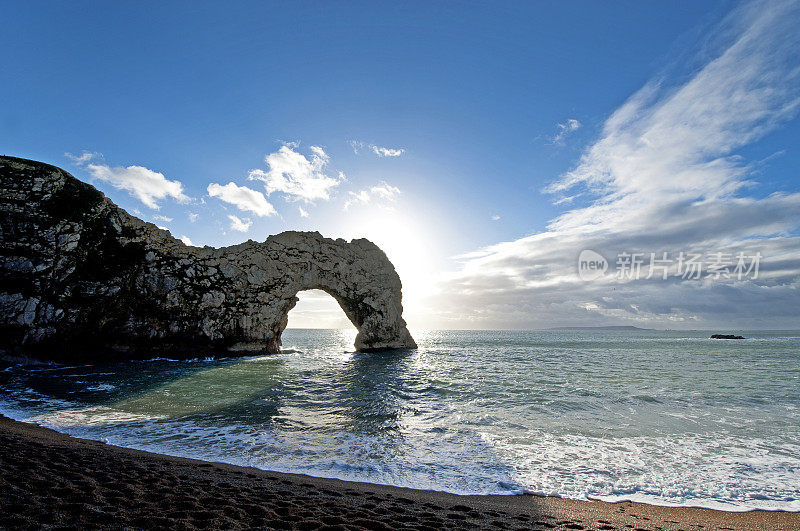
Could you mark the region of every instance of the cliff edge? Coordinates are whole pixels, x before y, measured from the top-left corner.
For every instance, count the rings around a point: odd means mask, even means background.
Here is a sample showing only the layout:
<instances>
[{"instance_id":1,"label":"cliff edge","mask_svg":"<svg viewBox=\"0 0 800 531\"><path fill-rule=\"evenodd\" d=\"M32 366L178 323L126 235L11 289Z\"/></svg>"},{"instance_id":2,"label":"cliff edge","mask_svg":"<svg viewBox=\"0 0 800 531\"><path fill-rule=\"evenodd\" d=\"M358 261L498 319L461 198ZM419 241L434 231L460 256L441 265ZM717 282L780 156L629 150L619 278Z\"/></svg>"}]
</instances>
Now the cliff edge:
<instances>
[{"instance_id":1,"label":"cliff edge","mask_svg":"<svg viewBox=\"0 0 800 531\"><path fill-rule=\"evenodd\" d=\"M334 297L358 331L354 346L361 351L417 347L402 317L401 281L387 256L367 239L346 240L325 238L316 232L284 232L267 238L264 242L249 241L226 248L191 247L172 237L170 233L127 213L93 187L52 165L11 157L0 157L0 354L58 361L85 359L122 359L166 355L173 357L194 357L205 354L279 352L288 313L297 301L296 294L305 289L322 289Z\"/></svg>"}]
</instances>

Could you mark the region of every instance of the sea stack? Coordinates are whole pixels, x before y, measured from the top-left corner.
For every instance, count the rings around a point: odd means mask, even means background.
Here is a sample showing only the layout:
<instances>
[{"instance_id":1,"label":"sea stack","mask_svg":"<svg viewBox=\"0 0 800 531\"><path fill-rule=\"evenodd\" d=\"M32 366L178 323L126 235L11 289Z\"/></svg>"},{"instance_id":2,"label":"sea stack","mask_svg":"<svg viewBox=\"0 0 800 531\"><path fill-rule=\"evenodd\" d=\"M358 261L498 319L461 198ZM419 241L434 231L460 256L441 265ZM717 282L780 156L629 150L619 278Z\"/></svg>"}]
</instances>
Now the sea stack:
<instances>
[{"instance_id":1,"label":"sea stack","mask_svg":"<svg viewBox=\"0 0 800 531\"><path fill-rule=\"evenodd\" d=\"M187 246L168 232L127 213L92 186L49 164L11 157L0 157L0 355L56 360L144 358L166 352L171 357L194 357L206 353L278 353L288 314L297 301L296 293L308 289L322 289L334 297L358 331L354 346L360 351L417 348L402 317L401 280L383 251L367 239L328 239L315 232L283 232L260 242L251 241L224 248Z\"/></svg>"}]
</instances>

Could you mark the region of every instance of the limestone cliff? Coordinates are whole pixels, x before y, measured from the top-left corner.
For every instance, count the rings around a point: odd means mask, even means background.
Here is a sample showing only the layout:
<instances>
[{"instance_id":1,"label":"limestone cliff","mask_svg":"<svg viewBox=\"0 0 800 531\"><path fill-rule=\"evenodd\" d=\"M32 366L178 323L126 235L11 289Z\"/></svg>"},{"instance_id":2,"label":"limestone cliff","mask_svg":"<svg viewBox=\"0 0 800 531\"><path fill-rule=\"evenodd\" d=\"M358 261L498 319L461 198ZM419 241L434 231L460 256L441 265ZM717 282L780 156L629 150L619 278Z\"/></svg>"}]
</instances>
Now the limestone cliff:
<instances>
[{"instance_id":1,"label":"limestone cliff","mask_svg":"<svg viewBox=\"0 0 800 531\"><path fill-rule=\"evenodd\" d=\"M288 312L295 304L297 291L320 288L333 296L358 330L354 347L363 351L416 347L402 317L401 281L385 254L366 238L351 241L327 239L315 232L284 232L260 242L251 241L224 248L186 246L166 232L127 213L94 188L55 166L17 158L0 157L0 354L31 356L50 360L139 358L156 354L193 357L206 353L279 352Z\"/></svg>"}]
</instances>

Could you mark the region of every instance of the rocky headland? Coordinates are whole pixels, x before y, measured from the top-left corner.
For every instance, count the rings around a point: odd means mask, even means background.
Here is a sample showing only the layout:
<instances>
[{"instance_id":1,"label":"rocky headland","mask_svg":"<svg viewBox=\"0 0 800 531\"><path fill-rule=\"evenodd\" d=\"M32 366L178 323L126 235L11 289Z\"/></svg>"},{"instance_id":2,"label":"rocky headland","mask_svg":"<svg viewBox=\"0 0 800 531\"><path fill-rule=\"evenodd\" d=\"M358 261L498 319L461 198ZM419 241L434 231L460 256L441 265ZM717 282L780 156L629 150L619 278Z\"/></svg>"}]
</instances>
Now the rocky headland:
<instances>
[{"instance_id":1,"label":"rocky headland","mask_svg":"<svg viewBox=\"0 0 800 531\"><path fill-rule=\"evenodd\" d=\"M365 239L328 239L315 232L283 232L260 242L250 241L224 248L187 246L168 232L127 213L92 186L49 164L11 157L0 157L0 355L55 360L139 358L164 354L174 357L194 357L204 354L279 352L288 313L297 302L297 292L308 289L321 289L332 295L358 330L354 346L361 351L417 347L402 318L401 281L389 259L376 245Z\"/></svg>"}]
</instances>

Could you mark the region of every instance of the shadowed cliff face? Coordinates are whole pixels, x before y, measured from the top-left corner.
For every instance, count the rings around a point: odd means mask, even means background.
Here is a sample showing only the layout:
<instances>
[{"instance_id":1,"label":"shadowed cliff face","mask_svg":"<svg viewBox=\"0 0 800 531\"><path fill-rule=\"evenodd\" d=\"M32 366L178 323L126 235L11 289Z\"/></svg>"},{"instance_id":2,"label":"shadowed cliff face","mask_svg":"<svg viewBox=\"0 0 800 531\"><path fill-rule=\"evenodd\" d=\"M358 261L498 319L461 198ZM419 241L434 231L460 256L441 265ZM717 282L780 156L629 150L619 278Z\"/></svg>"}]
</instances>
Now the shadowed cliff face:
<instances>
[{"instance_id":1,"label":"shadowed cliff face","mask_svg":"<svg viewBox=\"0 0 800 531\"><path fill-rule=\"evenodd\" d=\"M321 289L332 295L358 330L355 347L362 351L416 347L402 318L401 281L385 254L369 240L330 240L315 232L284 232L260 242L250 241L226 248L188 247L165 231L126 213L93 187L51 165L9 157L0 157L0 349L7 355L23 355L52 360L133 358L160 355L192 357L207 353L279 352L288 313L297 302L296 293L308 289Z\"/></svg>"}]
</instances>

